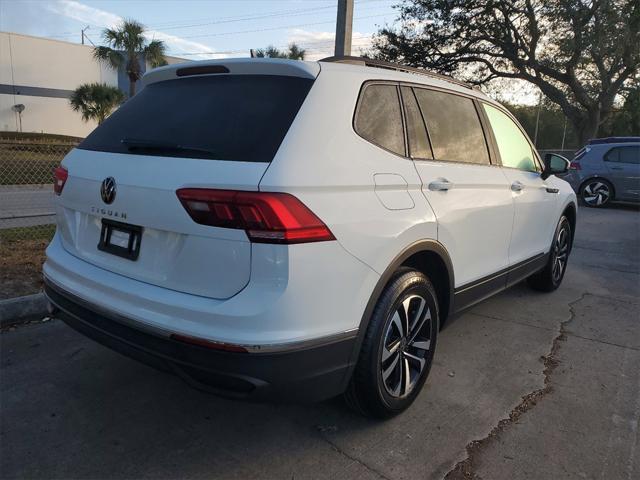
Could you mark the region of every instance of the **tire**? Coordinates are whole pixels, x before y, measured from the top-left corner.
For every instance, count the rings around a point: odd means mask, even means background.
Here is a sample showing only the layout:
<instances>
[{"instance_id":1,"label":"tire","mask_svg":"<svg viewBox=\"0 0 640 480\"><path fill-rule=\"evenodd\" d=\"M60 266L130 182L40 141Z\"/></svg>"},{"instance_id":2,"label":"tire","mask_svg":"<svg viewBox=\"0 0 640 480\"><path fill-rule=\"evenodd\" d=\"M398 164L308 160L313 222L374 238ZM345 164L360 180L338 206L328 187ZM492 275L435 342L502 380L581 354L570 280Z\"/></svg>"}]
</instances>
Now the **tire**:
<instances>
[{"instance_id":1,"label":"tire","mask_svg":"<svg viewBox=\"0 0 640 480\"><path fill-rule=\"evenodd\" d=\"M595 208L602 207L608 204L614 198L614 190L612 184L608 181L601 178L594 178L585 182L580 189L580 196L584 205Z\"/></svg>"},{"instance_id":2,"label":"tire","mask_svg":"<svg viewBox=\"0 0 640 480\"><path fill-rule=\"evenodd\" d=\"M413 402L421 390L430 370L436 345L439 328L439 311L435 289L428 278L419 271L402 267L391 279L379 298L371 317L362 344L357 365L345 395L345 400L350 407L363 415L378 418L389 418L407 409Z\"/></svg>"},{"instance_id":3,"label":"tire","mask_svg":"<svg viewBox=\"0 0 640 480\"><path fill-rule=\"evenodd\" d=\"M565 274L569 256L572 248L573 238L573 233L571 229L571 225L567 217L563 215L559 221L555 231L553 240L549 254L549 259L546 266L542 270L531 276L527 279L529 286L538 291L549 292L556 290L560 285Z\"/></svg>"}]
</instances>

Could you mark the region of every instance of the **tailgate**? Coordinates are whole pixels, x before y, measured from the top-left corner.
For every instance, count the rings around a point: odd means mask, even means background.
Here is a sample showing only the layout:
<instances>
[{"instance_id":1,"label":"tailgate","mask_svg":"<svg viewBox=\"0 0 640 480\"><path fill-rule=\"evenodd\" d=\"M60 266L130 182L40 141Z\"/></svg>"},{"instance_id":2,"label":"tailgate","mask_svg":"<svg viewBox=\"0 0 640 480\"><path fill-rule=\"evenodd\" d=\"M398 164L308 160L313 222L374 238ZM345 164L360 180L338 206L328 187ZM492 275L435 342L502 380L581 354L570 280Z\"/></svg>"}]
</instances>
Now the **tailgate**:
<instances>
[{"instance_id":1,"label":"tailgate","mask_svg":"<svg viewBox=\"0 0 640 480\"><path fill-rule=\"evenodd\" d=\"M70 173L62 194L58 199L58 228L65 249L75 256L102 268L145 282L183 292L221 299L233 296L248 283L250 275L251 246L244 231L199 225L192 220L176 196L176 189L184 187L199 187L256 190L261 177L270 164L259 162L237 162L109 153L76 149L69 154L63 163ZM98 249L104 218L142 227L139 255L135 261ZM116 193L112 203L108 205L101 199L101 187L103 180L111 176L116 182Z\"/></svg>"}]
</instances>

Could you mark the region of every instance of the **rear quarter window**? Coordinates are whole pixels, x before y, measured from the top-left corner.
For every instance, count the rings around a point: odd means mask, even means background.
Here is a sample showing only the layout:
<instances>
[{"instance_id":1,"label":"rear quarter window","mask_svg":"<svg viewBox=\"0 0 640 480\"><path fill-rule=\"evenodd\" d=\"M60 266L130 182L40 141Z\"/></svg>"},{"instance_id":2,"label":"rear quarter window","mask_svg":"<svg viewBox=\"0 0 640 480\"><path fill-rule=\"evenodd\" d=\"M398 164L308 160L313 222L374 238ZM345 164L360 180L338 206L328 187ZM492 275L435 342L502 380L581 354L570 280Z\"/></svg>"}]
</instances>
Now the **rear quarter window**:
<instances>
[{"instance_id":1,"label":"rear quarter window","mask_svg":"<svg viewBox=\"0 0 640 480\"><path fill-rule=\"evenodd\" d=\"M365 86L360 96L355 116L354 127L357 133L366 140L399 155L405 155L404 135L401 110L397 86L389 84L370 84Z\"/></svg>"},{"instance_id":2,"label":"rear quarter window","mask_svg":"<svg viewBox=\"0 0 640 480\"><path fill-rule=\"evenodd\" d=\"M209 75L171 80L150 84L123 105L79 145L80 149L129 154L170 156L254 162L271 162L313 84L313 80L290 76L250 75ZM147 146L155 144L160 147L154 149Z\"/></svg>"}]
</instances>

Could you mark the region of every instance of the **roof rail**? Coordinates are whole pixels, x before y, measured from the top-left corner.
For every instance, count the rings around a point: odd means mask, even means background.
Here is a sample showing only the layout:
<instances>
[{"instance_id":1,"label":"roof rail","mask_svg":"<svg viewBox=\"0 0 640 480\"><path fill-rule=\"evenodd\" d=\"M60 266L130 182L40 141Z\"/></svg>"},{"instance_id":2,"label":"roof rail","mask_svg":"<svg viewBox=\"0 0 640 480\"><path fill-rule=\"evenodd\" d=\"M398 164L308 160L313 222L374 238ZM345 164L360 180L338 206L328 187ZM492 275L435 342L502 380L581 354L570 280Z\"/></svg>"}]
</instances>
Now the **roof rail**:
<instances>
[{"instance_id":1,"label":"roof rail","mask_svg":"<svg viewBox=\"0 0 640 480\"><path fill-rule=\"evenodd\" d=\"M355 56L332 56L318 60L321 62L344 63L391 70L422 75L452 83L471 89L476 89L473 85L454 78L447 75L440 74L426 70L402 65L395 63Z\"/></svg>"},{"instance_id":2,"label":"roof rail","mask_svg":"<svg viewBox=\"0 0 640 480\"><path fill-rule=\"evenodd\" d=\"M640 142L640 137L603 137L605 138L590 139L588 142L589 145L599 144L622 143L633 143Z\"/></svg>"}]
</instances>

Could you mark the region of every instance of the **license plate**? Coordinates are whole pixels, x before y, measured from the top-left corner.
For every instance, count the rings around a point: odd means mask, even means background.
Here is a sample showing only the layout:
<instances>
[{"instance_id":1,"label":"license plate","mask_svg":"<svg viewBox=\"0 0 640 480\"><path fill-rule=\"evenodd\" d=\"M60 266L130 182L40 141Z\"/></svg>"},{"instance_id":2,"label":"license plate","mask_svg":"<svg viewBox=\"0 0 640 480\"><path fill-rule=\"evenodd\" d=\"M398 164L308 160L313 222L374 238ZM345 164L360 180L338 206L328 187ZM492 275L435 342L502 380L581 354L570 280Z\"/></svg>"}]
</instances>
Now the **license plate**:
<instances>
[{"instance_id":1,"label":"license plate","mask_svg":"<svg viewBox=\"0 0 640 480\"><path fill-rule=\"evenodd\" d=\"M99 250L125 258L134 261L139 257L142 232L142 227L106 219L102 219L102 225L100 239L98 246Z\"/></svg>"}]
</instances>

